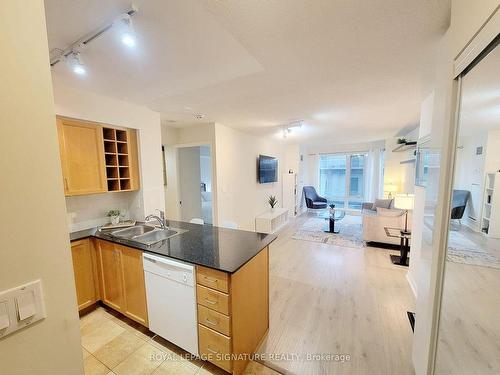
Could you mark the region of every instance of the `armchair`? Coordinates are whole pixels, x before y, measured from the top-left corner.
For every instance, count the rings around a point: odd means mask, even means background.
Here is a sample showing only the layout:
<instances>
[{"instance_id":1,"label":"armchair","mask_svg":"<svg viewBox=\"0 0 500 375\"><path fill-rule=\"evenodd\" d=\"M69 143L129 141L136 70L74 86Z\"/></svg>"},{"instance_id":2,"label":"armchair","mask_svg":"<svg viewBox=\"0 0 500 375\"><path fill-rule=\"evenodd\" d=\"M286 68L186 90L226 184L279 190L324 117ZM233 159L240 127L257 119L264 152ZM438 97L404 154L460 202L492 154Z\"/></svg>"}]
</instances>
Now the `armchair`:
<instances>
[{"instance_id":1,"label":"armchair","mask_svg":"<svg viewBox=\"0 0 500 375\"><path fill-rule=\"evenodd\" d=\"M310 209L323 209L327 208L327 199L318 195L314 187L312 186L304 186L303 189L304 194L307 208Z\"/></svg>"},{"instance_id":2,"label":"armchair","mask_svg":"<svg viewBox=\"0 0 500 375\"><path fill-rule=\"evenodd\" d=\"M466 190L453 190L452 199L451 219L459 220L463 217L466 207L468 201L470 196L470 192Z\"/></svg>"}]
</instances>

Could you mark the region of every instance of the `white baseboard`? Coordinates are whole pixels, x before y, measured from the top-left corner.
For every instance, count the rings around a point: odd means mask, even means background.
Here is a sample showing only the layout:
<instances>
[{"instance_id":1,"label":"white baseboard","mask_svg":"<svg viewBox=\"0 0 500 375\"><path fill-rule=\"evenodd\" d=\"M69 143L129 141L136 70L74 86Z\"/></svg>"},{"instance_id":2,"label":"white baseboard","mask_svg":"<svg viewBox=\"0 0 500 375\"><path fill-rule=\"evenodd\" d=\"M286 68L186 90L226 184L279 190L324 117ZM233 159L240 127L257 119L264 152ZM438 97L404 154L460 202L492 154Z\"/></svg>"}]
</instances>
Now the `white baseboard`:
<instances>
[{"instance_id":1,"label":"white baseboard","mask_svg":"<svg viewBox=\"0 0 500 375\"><path fill-rule=\"evenodd\" d=\"M415 282L411 276L410 277L410 272L407 272L406 274L406 278L409 284L414 295L415 299L417 299L417 287Z\"/></svg>"}]
</instances>

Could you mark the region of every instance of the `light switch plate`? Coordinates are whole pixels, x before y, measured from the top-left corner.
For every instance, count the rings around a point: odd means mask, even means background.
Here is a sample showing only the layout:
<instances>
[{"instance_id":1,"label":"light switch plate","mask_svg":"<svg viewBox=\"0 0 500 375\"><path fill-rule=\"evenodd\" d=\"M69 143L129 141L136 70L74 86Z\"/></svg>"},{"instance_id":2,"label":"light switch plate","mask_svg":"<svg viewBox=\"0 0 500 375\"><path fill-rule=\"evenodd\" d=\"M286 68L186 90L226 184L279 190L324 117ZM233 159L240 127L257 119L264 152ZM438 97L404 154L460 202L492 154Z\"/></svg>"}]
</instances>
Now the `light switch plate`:
<instances>
[{"instance_id":1,"label":"light switch plate","mask_svg":"<svg viewBox=\"0 0 500 375\"><path fill-rule=\"evenodd\" d=\"M1 301L0 304L0 332L6 329L10 326L10 320L8 306L7 301Z\"/></svg>"},{"instance_id":2,"label":"light switch plate","mask_svg":"<svg viewBox=\"0 0 500 375\"><path fill-rule=\"evenodd\" d=\"M28 290L15 298L18 317L18 320L22 321L28 319L32 317L36 314L36 302L34 293L32 290Z\"/></svg>"},{"instance_id":3,"label":"light switch plate","mask_svg":"<svg viewBox=\"0 0 500 375\"><path fill-rule=\"evenodd\" d=\"M0 330L0 340L18 330L29 326L38 321L46 317L41 280L34 281L5 291L0 292L0 326L5 325L5 319L2 315L3 303L6 305L5 310L7 311L8 327Z\"/></svg>"}]
</instances>

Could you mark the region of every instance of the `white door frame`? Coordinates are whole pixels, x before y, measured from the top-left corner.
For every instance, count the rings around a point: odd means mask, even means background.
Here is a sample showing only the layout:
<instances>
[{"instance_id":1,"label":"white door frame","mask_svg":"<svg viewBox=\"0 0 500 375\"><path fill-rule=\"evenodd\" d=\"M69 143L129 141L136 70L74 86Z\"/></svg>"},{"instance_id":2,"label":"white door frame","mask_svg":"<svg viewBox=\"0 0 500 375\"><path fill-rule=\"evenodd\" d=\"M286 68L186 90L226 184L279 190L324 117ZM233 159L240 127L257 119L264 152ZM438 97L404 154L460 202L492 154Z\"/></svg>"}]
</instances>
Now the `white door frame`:
<instances>
[{"instance_id":1,"label":"white door frame","mask_svg":"<svg viewBox=\"0 0 500 375\"><path fill-rule=\"evenodd\" d=\"M213 146L210 142L195 142L191 143L186 143L170 145L170 147L173 147L175 151L176 175L177 194L177 198L179 213L181 212L180 201L180 178L178 164L179 166L178 152L180 148L207 146L210 148L211 161L212 167L211 175L212 195L212 224L217 226L217 196L216 192L217 187L216 176L216 167Z\"/></svg>"}]
</instances>

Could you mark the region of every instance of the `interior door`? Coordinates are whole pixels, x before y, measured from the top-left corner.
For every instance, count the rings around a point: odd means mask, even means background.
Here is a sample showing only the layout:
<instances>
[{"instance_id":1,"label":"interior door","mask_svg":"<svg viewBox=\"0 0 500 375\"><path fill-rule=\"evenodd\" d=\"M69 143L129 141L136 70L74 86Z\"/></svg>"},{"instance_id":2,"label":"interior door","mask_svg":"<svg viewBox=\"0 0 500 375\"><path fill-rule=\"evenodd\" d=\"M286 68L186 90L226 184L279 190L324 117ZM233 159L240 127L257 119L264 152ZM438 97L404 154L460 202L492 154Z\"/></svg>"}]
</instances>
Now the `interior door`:
<instances>
[{"instance_id":1,"label":"interior door","mask_svg":"<svg viewBox=\"0 0 500 375\"><path fill-rule=\"evenodd\" d=\"M200 172L200 147L183 147L178 149L178 167L180 191L181 213L181 217L183 221L189 221L194 218L202 218L202 212L201 189L200 185L201 181Z\"/></svg>"}]
</instances>

